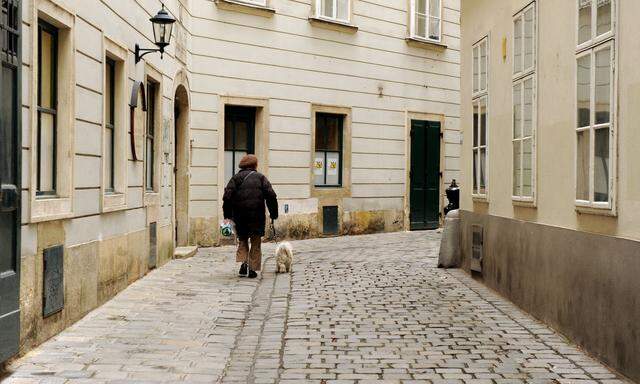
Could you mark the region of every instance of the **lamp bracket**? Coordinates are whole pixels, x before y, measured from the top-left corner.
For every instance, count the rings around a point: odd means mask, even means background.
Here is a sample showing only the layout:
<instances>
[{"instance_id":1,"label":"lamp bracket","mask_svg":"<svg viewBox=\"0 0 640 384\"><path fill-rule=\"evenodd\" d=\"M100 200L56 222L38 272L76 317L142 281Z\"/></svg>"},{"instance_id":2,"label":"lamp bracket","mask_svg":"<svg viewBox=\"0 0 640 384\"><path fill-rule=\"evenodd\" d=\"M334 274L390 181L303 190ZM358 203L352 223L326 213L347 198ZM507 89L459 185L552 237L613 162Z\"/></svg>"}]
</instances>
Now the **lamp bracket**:
<instances>
[{"instance_id":1,"label":"lamp bracket","mask_svg":"<svg viewBox=\"0 0 640 384\"><path fill-rule=\"evenodd\" d=\"M146 55L153 52L160 52L162 56L164 50L163 48L151 49L146 49L140 48L138 44L136 44L135 47L135 62L136 64Z\"/></svg>"}]
</instances>

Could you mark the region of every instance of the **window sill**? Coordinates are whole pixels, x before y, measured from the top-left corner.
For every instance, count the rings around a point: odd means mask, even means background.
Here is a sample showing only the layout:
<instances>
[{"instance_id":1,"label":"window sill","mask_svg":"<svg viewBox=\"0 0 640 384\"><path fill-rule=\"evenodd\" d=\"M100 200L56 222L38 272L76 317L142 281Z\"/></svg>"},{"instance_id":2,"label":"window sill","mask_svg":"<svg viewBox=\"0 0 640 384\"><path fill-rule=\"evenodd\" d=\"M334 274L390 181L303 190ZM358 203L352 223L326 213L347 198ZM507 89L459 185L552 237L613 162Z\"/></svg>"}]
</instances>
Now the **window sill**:
<instances>
[{"instance_id":1,"label":"window sill","mask_svg":"<svg viewBox=\"0 0 640 384\"><path fill-rule=\"evenodd\" d=\"M126 203L126 195L123 193L108 192L103 195L102 208L102 212L112 212L122 210L127 208Z\"/></svg>"},{"instance_id":2,"label":"window sill","mask_svg":"<svg viewBox=\"0 0 640 384\"><path fill-rule=\"evenodd\" d=\"M489 203L488 196L486 195L472 195L472 198L473 202L480 203L488 204Z\"/></svg>"},{"instance_id":3,"label":"window sill","mask_svg":"<svg viewBox=\"0 0 640 384\"><path fill-rule=\"evenodd\" d=\"M229 11L235 11L248 14L265 17L272 17L276 13L275 9L267 6L263 6L237 0L215 0L216 5L217 4L218 8Z\"/></svg>"},{"instance_id":4,"label":"window sill","mask_svg":"<svg viewBox=\"0 0 640 384\"><path fill-rule=\"evenodd\" d=\"M512 205L516 207L533 208L537 208L537 205L534 199L528 199L524 198L512 197Z\"/></svg>"},{"instance_id":5,"label":"window sill","mask_svg":"<svg viewBox=\"0 0 640 384\"><path fill-rule=\"evenodd\" d=\"M584 214L602 216L613 217L617 217L617 212L613 209L609 207L598 207L582 205L576 205L575 210L578 214Z\"/></svg>"},{"instance_id":6,"label":"window sill","mask_svg":"<svg viewBox=\"0 0 640 384\"><path fill-rule=\"evenodd\" d=\"M145 191L144 196L144 205L147 206L154 206L159 205L160 194L158 192L152 191Z\"/></svg>"},{"instance_id":7,"label":"window sill","mask_svg":"<svg viewBox=\"0 0 640 384\"><path fill-rule=\"evenodd\" d=\"M360 29L357 26L350 23L332 19L315 16L309 17L309 21L312 25L327 29L338 31L338 32L355 33Z\"/></svg>"},{"instance_id":8,"label":"window sill","mask_svg":"<svg viewBox=\"0 0 640 384\"><path fill-rule=\"evenodd\" d=\"M436 41L418 37L414 36L410 36L405 39L408 45L420 48L425 48L437 50L442 51L448 48L446 44Z\"/></svg>"},{"instance_id":9,"label":"window sill","mask_svg":"<svg viewBox=\"0 0 640 384\"><path fill-rule=\"evenodd\" d=\"M69 218L73 216L72 203L72 199L68 197L60 197L43 195L45 196L37 196L31 201L30 222L34 223L58 220Z\"/></svg>"}]
</instances>

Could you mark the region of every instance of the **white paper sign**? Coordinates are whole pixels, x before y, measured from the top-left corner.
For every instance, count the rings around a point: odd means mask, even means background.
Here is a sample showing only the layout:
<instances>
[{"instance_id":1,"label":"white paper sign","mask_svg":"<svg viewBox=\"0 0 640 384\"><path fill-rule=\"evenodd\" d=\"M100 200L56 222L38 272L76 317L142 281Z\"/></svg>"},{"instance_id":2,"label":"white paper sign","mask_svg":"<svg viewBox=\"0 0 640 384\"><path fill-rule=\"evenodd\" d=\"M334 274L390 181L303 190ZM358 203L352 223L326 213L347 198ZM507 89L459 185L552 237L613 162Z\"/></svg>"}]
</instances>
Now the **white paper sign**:
<instances>
[{"instance_id":1,"label":"white paper sign","mask_svg":"<svg viewBox=\"0 0 640 384\"><path fill-rule=\"evenodd\" d=\"M339 156L340 155L331 153L332 154L328 154L327 159L327 175L330 176L334 176L338 174L339 160Z\"/></svg>"},{"instance_id":2,"label":"white paper sign","mask_svg":"<svg viewBox=\"0 0 640 384\"><path fill-rule=\"evenodd\" d=\"M324 167L324 158L320 157L315 157L313 168L314 174L318 176L323 175Z\"/></svg>"}]
</instances>

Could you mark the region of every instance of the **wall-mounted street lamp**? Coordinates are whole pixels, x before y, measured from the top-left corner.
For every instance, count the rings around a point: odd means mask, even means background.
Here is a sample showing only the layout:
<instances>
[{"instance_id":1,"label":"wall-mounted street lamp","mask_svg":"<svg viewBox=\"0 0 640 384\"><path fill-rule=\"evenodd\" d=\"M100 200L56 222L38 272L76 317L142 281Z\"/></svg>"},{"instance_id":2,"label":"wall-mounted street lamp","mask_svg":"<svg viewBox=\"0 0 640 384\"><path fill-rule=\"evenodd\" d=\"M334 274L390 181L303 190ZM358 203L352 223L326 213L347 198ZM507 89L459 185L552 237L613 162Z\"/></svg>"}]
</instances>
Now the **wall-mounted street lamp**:
<instances>
[{"instance_id":1,"label":"wall-mounted street lamp","mask_svg":"<svg viewBox=\"0 0 640 384\"><path fill-rule=\"evenodd\" d=\"M141 49L137 43L135 46L135 61L136 65L146 54L153 52L160 52L162 57L164 50L170 43L173 25L176 21L165 9L164 4L162 4L162 8L154 17L150 18L153 26L154 37L154 41L158 49Z\"/></svg>"}]
</instances>

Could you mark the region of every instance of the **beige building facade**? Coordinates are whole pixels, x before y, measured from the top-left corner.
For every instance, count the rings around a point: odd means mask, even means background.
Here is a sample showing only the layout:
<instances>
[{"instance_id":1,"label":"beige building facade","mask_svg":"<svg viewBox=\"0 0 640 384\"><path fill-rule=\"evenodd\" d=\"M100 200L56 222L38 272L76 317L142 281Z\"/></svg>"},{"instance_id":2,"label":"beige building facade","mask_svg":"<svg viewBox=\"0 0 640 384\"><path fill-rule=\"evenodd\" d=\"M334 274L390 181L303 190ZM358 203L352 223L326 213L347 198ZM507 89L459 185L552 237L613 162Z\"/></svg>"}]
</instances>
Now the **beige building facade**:
<instances>
[{"instance_id":1,"label":"beige building facade","mask_svg":"<svg viewBox=\"0 0 640 384\"><path fill-rule=\"evenodd\" d=\"M21 138L19 159L21 204L11 210L18 213L20 234L0 241L18 240L15 261L7 250L9 274L19 276L19 289L6 295L19 298L19 308L0 307L0 320L19 325L19 349L23 352L58 333L140 277L174 257L174 248L186 245L211 246L219 244L218 225L222 212L221 195L242 154L253 152L260 158L260 171L268 175L280 200L279 232L293 238L389 231L440 224L445 185L460 177L460 9L459 0L307 0L166 0L164 7L176 20L171 43L162 56L155 52L136 62L133 47L155 48L150 19L162 6L161 1L51 0L13 0L7 3L21 11L21 79L13 89L21 90L17 128ZM0 345L0 361L17 348ZM413 176L425 173L428 166L430 184ZM422 141L411 140L416 131ZM12 330L9 341L18 339Z\"/></svg>"},{"instance_id":2,"label":"beige building facade","mask_svg":"<svg viewBox=\"0 0 640 384\"><path fill-rule=\"evenodd\" d=\"M461 106L463 191L461 200L463 227L462 247L465 267L520 306L559 330L605 362L636 380L640 379L640 305L640 188L637 168L638 118L638 89L636 16L640 15L640 4L634 1L618 0L573 0L569 1L529 0L462 0Z\"/></svg>"}]
</instances>

